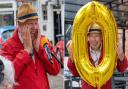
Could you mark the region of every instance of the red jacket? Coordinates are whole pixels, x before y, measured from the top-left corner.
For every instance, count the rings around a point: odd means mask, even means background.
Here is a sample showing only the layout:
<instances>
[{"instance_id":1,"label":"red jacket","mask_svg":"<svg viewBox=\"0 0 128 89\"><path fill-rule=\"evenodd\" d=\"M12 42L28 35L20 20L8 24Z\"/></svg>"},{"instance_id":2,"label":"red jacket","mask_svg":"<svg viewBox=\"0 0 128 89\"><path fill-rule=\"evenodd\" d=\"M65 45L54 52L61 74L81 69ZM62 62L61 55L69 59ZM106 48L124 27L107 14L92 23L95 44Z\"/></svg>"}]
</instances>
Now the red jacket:
<instances>
[{"instance_id":1,"label":"red jacket","mask_svg":"<svg viewBox=\"0 0 128 89\"><path fill-rule=\"evenodd\" d=\"M128 62L126 56L125 59L121 62L119 59L117 62L117 68L120 72L124 72L128 65ZM69 69L72 73L73 75L78 77L79 75L74 64L75 63L72 63L71 59L68 59L68 61L67 65ZM95 88L88 84L83 80L82 81L82 89L97 89L99 88ZM111 78L105 83L107 84L103 85L101 89L111 89ZM99 65L101 63L103 55L103 52L101 52L100 57L98 63ZM90 55L89 53L89 58L91 62L93 65L94 66L95 66L93 60Z\"/></svg>"},{"instance_id":2,"label":"red jacket","mask_svg":"<svg viewBox=\"0 0 128 89\"><path fill-rule=\"evenodd\" d=\"M14 89L50 89L48 81L48 78L47 73L51 74L52 75L57 75L59 73L60 67L59 63L58 63L54 57L52 58L53 62L53 64L51 64L47 57L46 52L45 52L43 47L40 45L38 54L34 49L35 64L33 61L31 56L25 51L24 50L23 46L20 41L18 35L18 31L16 30L13 35L13 37L9 39L4 43L1 52L0 50L0 54L6 57L13 62L15 71L15 81L19 84L15 86L14 85ZM51 44L49 42L48 45L51 51L55 53ZM43 35L42 38L44 37Z\"/></svg>"}]
</instances>

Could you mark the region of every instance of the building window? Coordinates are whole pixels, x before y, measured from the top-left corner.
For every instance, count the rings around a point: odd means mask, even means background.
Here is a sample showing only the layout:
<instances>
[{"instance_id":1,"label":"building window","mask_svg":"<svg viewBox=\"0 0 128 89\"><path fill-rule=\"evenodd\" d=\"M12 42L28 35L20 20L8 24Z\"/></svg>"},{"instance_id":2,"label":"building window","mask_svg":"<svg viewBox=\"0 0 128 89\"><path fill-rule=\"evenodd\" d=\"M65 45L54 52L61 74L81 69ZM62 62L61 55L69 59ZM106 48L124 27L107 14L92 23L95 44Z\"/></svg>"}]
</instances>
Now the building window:
<instances>
[{"instance_id":1,"label":"building window","mask_svg":"<svg viewBox=\"0 0 128 89\"><path fill-rule=\"evenodd\" d=\"M46 31L47 29L46 25L43 25L43 31Z\"/></svg>"},{"instance_id":2,"label":"building window","mask_svg":"<svg viewBox=\"0 0 128 89\"><path fill-rule=\"evenodd\" d=\"M42 5L42 12L43 20L47 20L47 6L46 5Z\"/></svg>"},{"instance_id":3,"label":"building window","mask_svg":"<svg viewBox=\"0 0 128 89\"><path fill-rule=\"evenodd\" d=\"M12 3L4 3L0 4L0 6L1 9L9 8L13 8L13 7Z\"/></svg>"},{"instance_id":4,"label":"building window","mask_svg":"<svg viewBox=\"0 0 128 89\"><path fill-rule=\"evenodd\" d=\"M14 25L14 12L12 11L1 11L0 14L1 12L0 17L0 26Z\"/></svg>"}]
</instances>

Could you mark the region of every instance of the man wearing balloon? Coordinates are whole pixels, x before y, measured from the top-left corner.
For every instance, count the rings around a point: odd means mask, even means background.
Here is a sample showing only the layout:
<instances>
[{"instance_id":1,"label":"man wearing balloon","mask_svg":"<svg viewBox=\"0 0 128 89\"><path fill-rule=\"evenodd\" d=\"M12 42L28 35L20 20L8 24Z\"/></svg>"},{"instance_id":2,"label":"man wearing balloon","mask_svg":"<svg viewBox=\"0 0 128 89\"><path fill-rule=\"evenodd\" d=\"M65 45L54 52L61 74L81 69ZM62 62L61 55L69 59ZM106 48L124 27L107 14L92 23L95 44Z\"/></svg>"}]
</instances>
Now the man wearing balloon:
<instances>
[{"instance_id":1,"label":"man wearing balloon","mask_svg":"<svg viewBox=\"0 0 128 89\"><path fill-rule=\"evenodd\" d=\"M111 77L117 67L117 69L118 71L123 72L125 71L128 65L128 63L127 59L124 54L120 44L117 44L117 28L115 20L112 14L108 8L101 4L95 1L92 1L81 8L76 15L73 26L72 35L73 33L72 39L67 43L67 47L69 54L68 64L67 64L69 69L75 77L76 76L80 76L82 79L82 89L111 89Z\"/></svg>"}]
</instances>

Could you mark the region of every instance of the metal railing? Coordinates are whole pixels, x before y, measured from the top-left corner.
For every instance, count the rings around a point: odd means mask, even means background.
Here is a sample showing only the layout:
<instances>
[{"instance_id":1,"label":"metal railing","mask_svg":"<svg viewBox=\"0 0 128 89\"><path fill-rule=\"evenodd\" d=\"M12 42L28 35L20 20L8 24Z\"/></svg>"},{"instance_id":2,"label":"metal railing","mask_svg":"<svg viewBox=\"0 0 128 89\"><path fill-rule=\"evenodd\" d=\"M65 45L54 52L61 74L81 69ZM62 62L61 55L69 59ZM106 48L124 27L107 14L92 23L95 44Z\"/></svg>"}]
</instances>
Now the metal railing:
<instances>
[{"instance_id":1,"label":"metal railing","mask_svg":"<svg viewBox=\"0 0 128 89\"><path fill-rule=\"evenodd\" d=\"M119 72L115 72L113 75L112 80L112 89L128 89L128 72L123 73L123 74ZM81 79L78 77L71 76L73 75L68 71L70 70L65 70L66 74L64 74L64 78L65 82L64 80L65 86L65 88L63 89L81 89Z\"/></svg>"}]
</instances>

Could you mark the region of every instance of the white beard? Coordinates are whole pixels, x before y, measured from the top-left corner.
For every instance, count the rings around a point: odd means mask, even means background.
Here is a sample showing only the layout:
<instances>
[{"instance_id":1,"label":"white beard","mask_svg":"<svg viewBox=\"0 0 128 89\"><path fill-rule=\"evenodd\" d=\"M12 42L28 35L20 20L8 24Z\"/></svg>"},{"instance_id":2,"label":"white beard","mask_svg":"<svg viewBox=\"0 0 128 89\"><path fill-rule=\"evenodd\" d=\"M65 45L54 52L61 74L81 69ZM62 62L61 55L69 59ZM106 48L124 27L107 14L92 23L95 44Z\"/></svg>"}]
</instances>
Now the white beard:
<instances>
[{"instance_id":1,"label":"white beard","mask_svg":"<svg viewBox=\"0 0 128 89\"><path fill-rule=\"evenodd\" d=\"M0 85L0 89L6 89L4 85L7 85L9 87L9 89L12 89L13 85L15 84L14 75L15 74L13 65L11 61L9 61L8 59L2 56L0 56L0 59L3 63L4 64L4 70L1 72L4 73L4 79ZM8 89L8 88L7 89Z\"/></svg>"}]
</instances>

